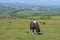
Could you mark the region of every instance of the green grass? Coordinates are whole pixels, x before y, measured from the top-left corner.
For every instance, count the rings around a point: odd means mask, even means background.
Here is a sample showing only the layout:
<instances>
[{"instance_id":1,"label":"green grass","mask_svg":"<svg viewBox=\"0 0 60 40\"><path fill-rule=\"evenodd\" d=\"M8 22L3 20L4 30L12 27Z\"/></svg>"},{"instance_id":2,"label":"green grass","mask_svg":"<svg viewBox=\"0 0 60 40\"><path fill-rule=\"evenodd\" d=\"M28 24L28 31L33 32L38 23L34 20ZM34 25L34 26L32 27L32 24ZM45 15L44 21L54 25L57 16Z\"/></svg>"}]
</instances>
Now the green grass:
<instances>
[{"instance_id":1,"label":"green grass","mask_svg":"<svg viewBox=\"0 0 60 40\"><path fill-rule=\"evenodd\" d=\"M52 19L57 20L55 19L60 20L60 16L53 16Z\"/></svg>"},{"instance_id":2,"label":"green grass","mask_svg":"<svg viewBox=\"0 0 60 40\"><path fill-rule=\"evenodd\" d=\"M60 40L60 20L37 20L39 24L41 31L41 33L44 35L36 35L30 32L29 28L29 24L31 20L27 19L0 19L0 40ZM40 25L40 21L45 21L47 23L45 25L41 24ZM13 23L8 23L8 21L11 21ZM30 33L27 33L28 32Z\"/></svg>"}]
</instances>

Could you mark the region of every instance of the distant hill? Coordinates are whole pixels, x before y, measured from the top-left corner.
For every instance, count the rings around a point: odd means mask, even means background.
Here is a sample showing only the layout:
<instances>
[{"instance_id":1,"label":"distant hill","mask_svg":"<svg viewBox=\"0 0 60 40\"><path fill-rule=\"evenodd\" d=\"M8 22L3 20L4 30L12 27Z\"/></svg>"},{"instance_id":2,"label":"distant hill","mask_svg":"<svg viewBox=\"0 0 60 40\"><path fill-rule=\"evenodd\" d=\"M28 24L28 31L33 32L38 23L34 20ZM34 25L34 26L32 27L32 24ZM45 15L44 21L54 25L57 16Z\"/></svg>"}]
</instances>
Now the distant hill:
<instances>
[{"instance_id":1,"label":"distant hill","mask_svg":"<svg viewBox=\"0 0 60 40\"><path fill-rule=\"evenodd\" d=\"M3 18L7 17L11 17L14 18L12 17L16 18L15 17L19 18L23 18L26 17L24 18L28 17L39 16L45 16L43 15L47 16L50 15L51 16L55 16L59 15L60 17L60 6L44 6L32 5L24 4L16 3L12 3L6 4L8 3L3 4L5 3L0 3L0 18L2 18L3 16Z\"/></svg>"}]
</instances>

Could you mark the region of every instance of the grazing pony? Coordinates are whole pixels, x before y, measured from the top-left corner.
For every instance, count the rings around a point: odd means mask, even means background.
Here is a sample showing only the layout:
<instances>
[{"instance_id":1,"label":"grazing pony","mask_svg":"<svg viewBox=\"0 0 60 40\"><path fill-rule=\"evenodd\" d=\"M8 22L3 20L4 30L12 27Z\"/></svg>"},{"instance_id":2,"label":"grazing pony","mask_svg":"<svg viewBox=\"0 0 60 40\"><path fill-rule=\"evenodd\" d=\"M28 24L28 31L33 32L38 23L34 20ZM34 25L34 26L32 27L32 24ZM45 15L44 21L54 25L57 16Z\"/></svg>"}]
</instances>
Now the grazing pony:
<instances>
[{"instance_id":1,"label":"grazing pony","mask_svg":"<svg viewBox=\"0 0 60 40\"><path fill-rule=\"evenodd\" d=\"M45 22L41 21L40 23L43 24L47 24Z\"/></svg>"},{"instance_id":2,"label":"grazing pony","mask_svg":"<svg viewBox=\"0 0 60 40\"><path fill-rule=\"evenodd\" d=\"M39 34L40 30L38 23L35 21L31 21L30 26L30 30L32 30L33 34L35 29L36 31L36 33Z\"/></svg>"}]
</instances>

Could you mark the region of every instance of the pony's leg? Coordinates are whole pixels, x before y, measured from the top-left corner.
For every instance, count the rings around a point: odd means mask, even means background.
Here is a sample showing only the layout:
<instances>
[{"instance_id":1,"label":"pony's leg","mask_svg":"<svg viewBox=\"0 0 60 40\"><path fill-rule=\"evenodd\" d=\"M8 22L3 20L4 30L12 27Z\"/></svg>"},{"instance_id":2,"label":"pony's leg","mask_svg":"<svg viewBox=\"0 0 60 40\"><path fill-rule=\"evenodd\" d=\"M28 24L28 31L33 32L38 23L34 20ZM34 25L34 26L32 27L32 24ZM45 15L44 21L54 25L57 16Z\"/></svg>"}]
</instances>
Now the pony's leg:
<instances>
[{"instance_id":1,"label":"pony's leg","mask_svg":"<svg viewBox=\"0 0 60 40\"><path fill-rule=\"evenodd\" d=\"M30 29L32 30L30 31L34 33L34 29Z\"/></svg>"},{"instance_id":2,"label":"pony's leg","mask_svg":"<svg viewBox=\"0 0 60 40\"><path fill-rule=\"evenodd\" d=\"M36 32L39 36L40 32L40 29L38 29L40 28L36 29Z\"/></svg>"}]
</instances>

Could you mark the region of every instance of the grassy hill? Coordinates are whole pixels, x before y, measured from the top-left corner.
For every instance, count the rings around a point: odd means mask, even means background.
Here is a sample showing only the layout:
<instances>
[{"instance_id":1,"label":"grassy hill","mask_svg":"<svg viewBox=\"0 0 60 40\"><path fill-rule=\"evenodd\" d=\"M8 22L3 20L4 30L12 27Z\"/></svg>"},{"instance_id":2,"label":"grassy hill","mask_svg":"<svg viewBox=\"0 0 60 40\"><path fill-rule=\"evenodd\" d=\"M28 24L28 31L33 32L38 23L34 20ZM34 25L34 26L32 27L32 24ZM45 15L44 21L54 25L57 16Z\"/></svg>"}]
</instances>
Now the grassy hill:
<instances>
[{"instance_id":1,"label":"grassy hill","mask_svg":"<svg viewBox=\"0 0 60 40\"><path fill-rule=\"evenodd\" d=\"M0 4L0 40L60 40L60 6L55 7L57 6L33 6L29 5L31 6L25 5L24 6L19 4L20 5L14 4ZM30 22L31 20L29 19L36 19L36 20L39 24L39 26L41 30L42 35L36 35L31 32L29 28ZM43 21L47 24L44 25L39 22L42 22ZM42 20L41 21L41 19L42 19ZM43 20L44 19L46 20ZM50 20L49 21L49 19L50 19ZM10 23L9 24L9 22L10 22Z\"/></svg>"},{"instance_id":2,"label":"grassy hill","mask_svg":"<svg viewBox=\"0 0 60 40\"><path fill-rule=\"evenodd\" d=\"M1 19L0 22L0 40L60 40L60 19L59 19L55 19L55 18L56 17L56 18L59 18L57 17L56 16L55 17L54 17L52 18L55 20L37 20L37 21L39 24L41 31L42 35L36 35L32 33L31 32L29 28L29 25L31 20L27 19L3 19L5 20ZM44 25L39 23L42 21L45 21L47 23ZM11 23L7 23L10 21L11 21ZM27 34L27 32L28 32L28 33Z\"/></svg>"}]
</instances>

